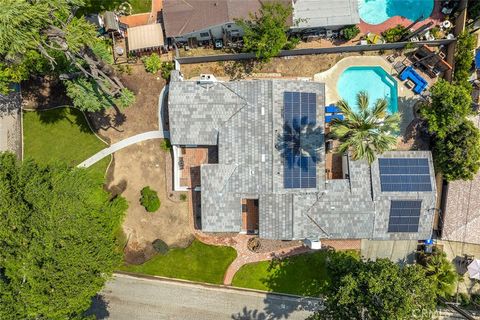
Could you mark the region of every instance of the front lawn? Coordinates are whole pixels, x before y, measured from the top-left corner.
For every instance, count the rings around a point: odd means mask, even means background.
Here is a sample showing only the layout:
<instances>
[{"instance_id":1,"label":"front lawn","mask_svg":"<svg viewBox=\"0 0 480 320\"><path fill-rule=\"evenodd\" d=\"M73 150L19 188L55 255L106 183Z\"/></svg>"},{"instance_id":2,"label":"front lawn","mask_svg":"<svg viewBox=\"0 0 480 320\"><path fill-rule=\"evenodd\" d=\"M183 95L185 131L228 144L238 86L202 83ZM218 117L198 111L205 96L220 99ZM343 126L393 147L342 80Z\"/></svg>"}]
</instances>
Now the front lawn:
<instances>
[{"instance_id":1,"label":"front lawn","mask_svg":"<svg viewBox=\"0 0 480 320\"><path fill-rule=\"evenodd\" d=\"M287 258L281 261L265 261L244 265L236 274L232 283L233 286L284 293L308 296L317 296L322 293L325 293L330 283L330 277L327 271L326 265L327 251L320 251L318 252L304 254Z\"/></svg>"},{"instance_id":2,"label":"front lawn","mask_svg":"<svg viewBox=\"0 0 480 320\"><path fill-rule=\"evenodd\" d=\"M233 248L224 246L214 246L205 244L195 239L190 246L184 249L177 248L171 249L166 255L157 255L148 261L141 265L125 265L120 267L120 270L124 271L175 278L217 284L222 284L225 272L227 268L236 257L236 252Z\"/></svg>"},{"instance_id":3,"label":"front lawn","mask_svg":"<svg viewBox=\"0 0 480 320\"><path fill-rule=\"evenodd\" d=\"M79 110L72 108L59 108L51 110L34 112L35 111L26 111L23 115L24 153L25 158L31 157L41 163L48 163L54 161L63 161L72 166L75 166L101 150L108 146L97 138L91 130L87 123L83 114ZM104 174L111 157L106 157L88 169L103 182Z\"/></svg>"}]
</instances>

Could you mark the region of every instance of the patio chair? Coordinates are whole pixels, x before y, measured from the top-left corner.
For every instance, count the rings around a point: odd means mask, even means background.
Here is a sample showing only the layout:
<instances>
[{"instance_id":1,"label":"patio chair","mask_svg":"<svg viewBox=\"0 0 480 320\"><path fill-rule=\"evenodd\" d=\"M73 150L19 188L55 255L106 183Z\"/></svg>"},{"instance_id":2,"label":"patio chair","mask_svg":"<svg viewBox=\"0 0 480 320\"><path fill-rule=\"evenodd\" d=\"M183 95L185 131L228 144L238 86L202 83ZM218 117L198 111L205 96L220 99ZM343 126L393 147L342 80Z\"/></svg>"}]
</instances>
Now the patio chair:
<instances>
[{"instance_id":1,"label":"patio chair","mask_svg":"<svg viewBox=\"0 0 480 320\"><path fill-rule=\"evenodd\" d=\"M335 119L344 120L344 116L341 114L332 114L334 115L329 115L325 116L325 123L331 123L333 119Z\"/></svg>"},{"instance_id":2,"label":"patio chair","mask_svg":"<svg viewBox=\"0 0 480 320\"><path fill-rule=\"evenodd\" d=\"M337 113L341 113L341 109L338 107L332 104L331 105L325 106L325 113L331 113L333 114Z\"/></svg>"}]
</instances>

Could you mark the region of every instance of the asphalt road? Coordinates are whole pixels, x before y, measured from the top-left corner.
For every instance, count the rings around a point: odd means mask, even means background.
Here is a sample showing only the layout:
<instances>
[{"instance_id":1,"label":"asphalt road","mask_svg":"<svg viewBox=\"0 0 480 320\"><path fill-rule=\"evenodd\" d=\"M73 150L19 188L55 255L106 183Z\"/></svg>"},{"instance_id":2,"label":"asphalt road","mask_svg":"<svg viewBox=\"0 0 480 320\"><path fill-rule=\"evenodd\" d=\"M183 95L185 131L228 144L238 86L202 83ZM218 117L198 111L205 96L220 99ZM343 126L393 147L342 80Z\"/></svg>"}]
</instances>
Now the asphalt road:
<instances>
[{"instance_id":1,"label":"asphalt road","mask_svg":"<svg viewBox=\"0 0 480 320\"><path fill-rule=\"evenodd\" d=\"M95 314L97 319L130 320L185 319L210 320L223 319L246 320L287 319L291 320L306 319L318 305L318 299L302 299L291 297L221 288L169 281L138 278L124 275L116 275L113 280L107 283L106 287L95 300L89 314Z\"/></svg>"}]
</instances>

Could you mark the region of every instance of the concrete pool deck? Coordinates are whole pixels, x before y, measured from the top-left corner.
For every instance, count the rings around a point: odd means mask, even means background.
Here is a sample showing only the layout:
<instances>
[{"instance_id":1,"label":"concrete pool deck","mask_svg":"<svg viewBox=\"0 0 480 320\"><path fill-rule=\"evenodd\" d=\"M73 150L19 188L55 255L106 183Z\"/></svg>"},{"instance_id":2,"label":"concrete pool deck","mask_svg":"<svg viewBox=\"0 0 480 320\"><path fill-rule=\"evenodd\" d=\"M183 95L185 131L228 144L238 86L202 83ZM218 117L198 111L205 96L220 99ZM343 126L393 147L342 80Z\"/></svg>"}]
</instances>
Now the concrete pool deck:
<instances>
[{"instance_id":1,"label":"concrete pool deck","mask_svg":"<svg viewBox=\"0 0 480 320\"><path fill-rule=\"evenodd\" d=\"M355 56L351 57L347 57L339 61L332 67L324 72L318 73L313 76L314 81L325 83L325 105L336 104L340 99L337 90L337 83L341 74L349 67L358 66L377 66L381 67L396 80L398 91L398 110L402 115L402 120L400 126L399 146L405 135L406 135L408 126L414 119L414 112L413 108L415 104L421 100L420 96L416 95L413 91L405 86L405 82L398 79L396 70L393 67L386 59L380 56Z\"/></svg>"}]
</instances>

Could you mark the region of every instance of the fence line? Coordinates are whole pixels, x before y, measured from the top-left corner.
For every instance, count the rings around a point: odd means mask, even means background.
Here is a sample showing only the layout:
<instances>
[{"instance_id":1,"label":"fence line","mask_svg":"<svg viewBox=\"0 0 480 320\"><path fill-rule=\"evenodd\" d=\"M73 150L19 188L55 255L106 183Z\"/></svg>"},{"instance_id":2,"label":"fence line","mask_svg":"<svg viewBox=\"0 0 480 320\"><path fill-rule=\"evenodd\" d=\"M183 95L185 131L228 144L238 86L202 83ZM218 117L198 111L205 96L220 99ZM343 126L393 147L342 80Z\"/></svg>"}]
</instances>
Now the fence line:
<instances>
[{"instance_id":1,"label":"fence line","mask_svg":"<svg viewBox=\"0 0 480 320\"><path fill-rule=\"evenodd\" d=\"M288 50L281 51L278 57L323 54L333 53L354 52L375 51L386 50L401 49L407 46L419 47L423 45L436 46L447 45L455 41L455 39L443 39L439 40L410 42L400 42L380 44L345 46L340 46L324 48L311 48ZM238 53L236 54L227 54L207 56L183 57L176 58L176 61L181 64L191 64L205 62L230 61L246 60L255 58L255 53Z\"/></svg>"}]
</instances>

